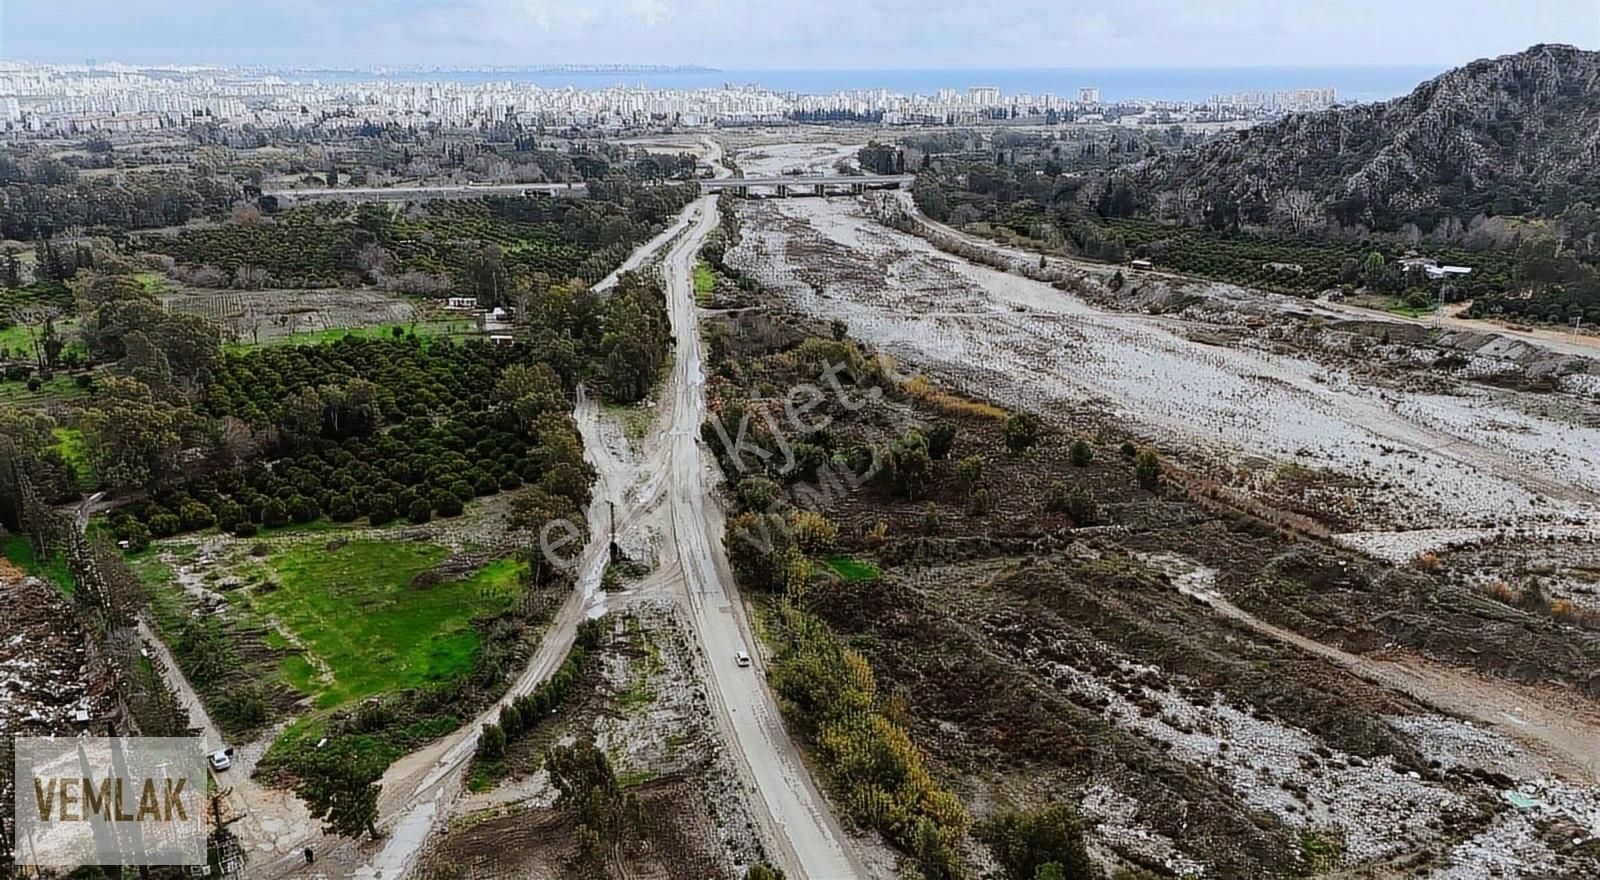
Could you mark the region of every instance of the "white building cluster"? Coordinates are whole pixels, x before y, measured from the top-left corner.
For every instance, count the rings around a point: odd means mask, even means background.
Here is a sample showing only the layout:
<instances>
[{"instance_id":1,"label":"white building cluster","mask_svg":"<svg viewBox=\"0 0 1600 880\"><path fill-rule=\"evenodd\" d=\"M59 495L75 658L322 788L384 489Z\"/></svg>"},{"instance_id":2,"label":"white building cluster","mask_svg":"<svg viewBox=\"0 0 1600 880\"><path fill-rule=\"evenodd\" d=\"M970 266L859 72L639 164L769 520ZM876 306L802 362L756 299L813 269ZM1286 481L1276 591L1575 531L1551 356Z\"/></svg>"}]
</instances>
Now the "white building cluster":
<instances>
[{"instance_id":1,"label":"white building cluster","mask_svg":"<svg viewBox=\"0 0 1600 880\"><path fill-rule=\"evenodd\" d=\"M687 89L615 85L596 88L549 88L519 81L399 80L342 81L300 80L275 73L210 67L130 67L122 65L42 65L0 62L0 129L50 134L183 128L200 120L222 125L354 127L369 124L473 126L511 120L526 124L617 128L658 125L689 127L780 123L798 113L868 118L888 124L958 124L986 120L1171 122L1251 119L1283 112L1326 108L1335 101L1332 88L1215 97L1209 104L1147 100L1102 104L1098 87L1082 87L1071 98L1047 94L1007 94L994 85L972 85L964 91L945 87L928 96L873 89L814 94L775 91L753 84Z\"/></svg>"}]
</instances>

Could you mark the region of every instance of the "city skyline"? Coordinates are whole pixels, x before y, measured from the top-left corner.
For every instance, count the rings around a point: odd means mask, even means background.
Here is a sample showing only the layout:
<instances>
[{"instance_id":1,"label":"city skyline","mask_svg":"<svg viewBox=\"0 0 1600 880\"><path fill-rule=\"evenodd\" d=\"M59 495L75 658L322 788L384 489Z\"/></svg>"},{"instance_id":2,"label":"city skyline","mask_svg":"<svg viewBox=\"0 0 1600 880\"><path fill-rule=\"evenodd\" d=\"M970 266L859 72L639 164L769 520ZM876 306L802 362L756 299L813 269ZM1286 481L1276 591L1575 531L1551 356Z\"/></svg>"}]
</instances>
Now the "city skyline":
<instances>
[{"instance_id":1,"label":"city skyline","mask_svg":"<svg viewBox=\"0 0 1600 880\"><path fill-rule=\"evenodd\" d=\"M61 0L47 4L26 0L0 0L0 59L77 64L89 59L137 64L223 64L289 68L458 68L620 63L703 66L731 70L943 69L1109 67L1451 66L1552 41L1594 48L1600 35L1600 10L1586 0L1552 0L1522 8L1503 3L1430 0L1408 4L1353 0L1302 8L1256 0L1226 0L1201 7L1175 0L1136 0L1116 5L1015 0L978 9L946 0L890 0L863 17L859 7L834 0L811 0L761 8L719 0L628 0L607 4L543 0L355 0L332 7L309 0L289 0L269 6L197 0Z\"/></svg>"}]
</instances>

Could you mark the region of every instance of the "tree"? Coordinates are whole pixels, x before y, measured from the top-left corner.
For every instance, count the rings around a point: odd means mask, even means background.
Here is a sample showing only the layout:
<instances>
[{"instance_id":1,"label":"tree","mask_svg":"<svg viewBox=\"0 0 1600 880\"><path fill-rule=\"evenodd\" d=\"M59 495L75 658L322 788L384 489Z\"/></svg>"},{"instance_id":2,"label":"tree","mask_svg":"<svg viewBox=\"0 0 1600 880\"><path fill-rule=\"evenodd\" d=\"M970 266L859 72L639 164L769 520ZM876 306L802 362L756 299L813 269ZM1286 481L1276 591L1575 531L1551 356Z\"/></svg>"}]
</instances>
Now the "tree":
<instances>
[{"instance_id":1,"label":"tree","mask_svg":"<svg viewBox=\"0 0 1600 880\"><path fill-rule=\"evenodd\" d=\"M370 749L364 749L353 740L340 738L320 748L306 747L301 753L297 768L300 778L298 792L306 802L312 817L324 820L324 831L353 839L365 834L377 837L375 824L378 813L379 784L386 763Z\"/></svg>"},{"instance_id":2,"label":"tree","mask_svg":"<svg viewBox=\"0 0 1600 880\"><path fill-rule=\"evenodd\" d=\"M503 728L500 724L490 722L484 725L477 744L476 757L481 760L492 761L503 757L507 743L507 737Z\"/></svg>"},{"instance_id":3,"label":"tree","mask_svg":"<svg viewBox=\"0 0 1600 880\"><path fill-rule=\"evenodd\" d=\"M1089 856L1084 840L1082 822L1076 811L1068 804L1053 804L1034 811L1004 813L978 823L973 830L973 837L988 847L1006 880L1034 880L1042 867L1051 863L1060 867L1060 876L1069 880L1088 880L1101 877L1100 872Z\"/></svg>"},{"instance_id":4,"label":"tree","mask_svg":"<svg viewBox=\"0 0 1600 880\"><path fill-rule=\"evenodd\" d=\"M183 443L184 413L154 398L149 387L132 379L108 377L101 383L101 392L93 406L81 418L86 454L94 471L107 487L145 489L163 485L178 473L178 459Z\"/></svg>"},{"instance_id":5,"label":"tree","mask_svg":"<svg viewBox=\"0 0 1600 880\"><path fill-rule=\"evenodd\" d=\"M785 873L781 870L764 862L749 866L743 880L785 880Z\"/></svg>"},{"instance_id":6,"label":"tree","mask_svg":"<svg viewBox=\"0 0 1600 880\"><path fill-rule=\"evenodd\" d=\"M550 748L545 760L545 767L558 794L555 805L597 833L605 841L616 841L637 818L637 804L632 797L623 792L606 755L592 740L582 740L569 745L558 745Z\"/></svg>"}]
</instances>

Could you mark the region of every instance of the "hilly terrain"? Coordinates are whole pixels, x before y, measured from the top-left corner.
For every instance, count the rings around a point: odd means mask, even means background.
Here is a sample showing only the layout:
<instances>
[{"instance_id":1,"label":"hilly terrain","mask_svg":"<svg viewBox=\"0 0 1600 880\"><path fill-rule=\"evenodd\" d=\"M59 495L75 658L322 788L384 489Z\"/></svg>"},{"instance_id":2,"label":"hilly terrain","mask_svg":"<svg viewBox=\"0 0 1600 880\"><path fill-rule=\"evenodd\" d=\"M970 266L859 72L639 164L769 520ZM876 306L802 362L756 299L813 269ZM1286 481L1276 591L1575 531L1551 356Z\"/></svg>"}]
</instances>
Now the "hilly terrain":
<instances>
[{"instance_id":1,"label":"hilly terrain","mask_svg":"<svg viewBox=\"0 0 1600 880\"><path fill-rule=\"evenodd\" d=\"M1473 62L1421 84L1407 96L1384 102L1295 115L1190 148L1139 160L1080 193L1101 200L1103 213L1144 215L1221 228L1260 224L1303 233L1345 226L1394 231L1414 222L1422 232L1448 238L1480 215L1561 214L1573 201L1592 200L1600 188L1600 53L1563 45L1538 45L1520 53Z\"/></svg>"}]
</instances>

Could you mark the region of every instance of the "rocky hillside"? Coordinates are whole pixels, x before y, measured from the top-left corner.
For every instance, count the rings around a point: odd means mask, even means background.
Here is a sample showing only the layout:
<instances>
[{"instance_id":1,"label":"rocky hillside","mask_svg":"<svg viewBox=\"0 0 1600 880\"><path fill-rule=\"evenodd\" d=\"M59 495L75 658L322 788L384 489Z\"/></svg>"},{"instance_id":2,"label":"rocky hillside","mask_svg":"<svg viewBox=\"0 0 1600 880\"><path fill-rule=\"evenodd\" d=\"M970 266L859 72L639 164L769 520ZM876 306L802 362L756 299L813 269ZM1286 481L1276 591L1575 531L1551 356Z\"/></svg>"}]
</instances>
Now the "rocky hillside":
<instances>
[{"instance_id":1,"label":"rocky hillside","mask_svg":"<svg viewBox=\"0 0 1600 880\"><path fill-rule=\"evenodd\" d=\"M1471 63L1420 85L1410 95L1386 102L1297 115L1185 150L1132 163L1085 192L1109 214L1139 213L1224 228L1243 223L1310 232L1337 225L1395 230L1413 222L1426 233L1442 223L1450 230L1480 214L1560 213L1569 202L1600 195L1600 53L1562 45L1539 45L1521 53Z\"/></svg>"}]
</instances>

